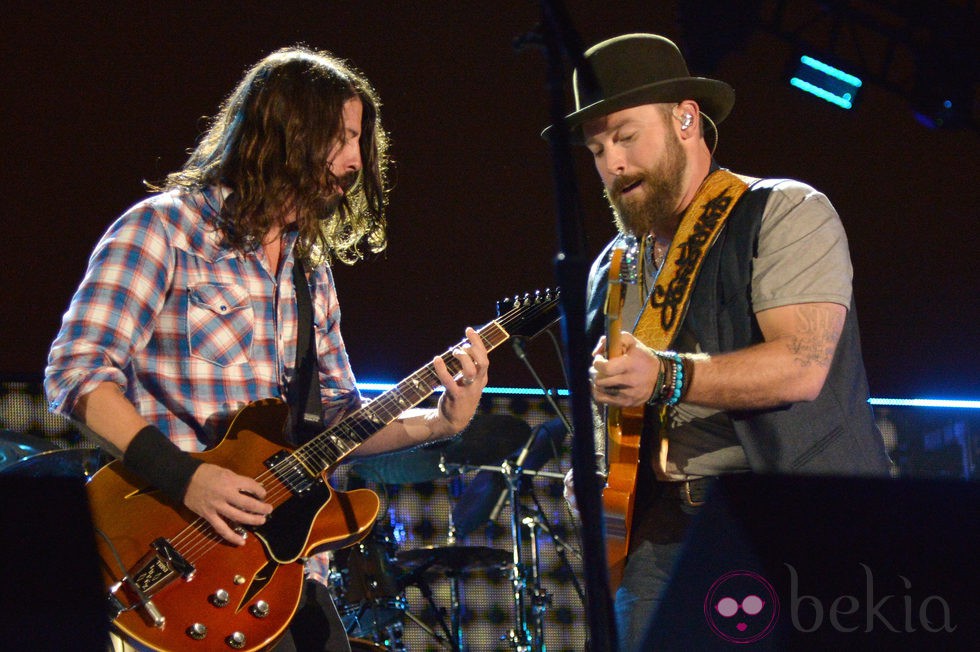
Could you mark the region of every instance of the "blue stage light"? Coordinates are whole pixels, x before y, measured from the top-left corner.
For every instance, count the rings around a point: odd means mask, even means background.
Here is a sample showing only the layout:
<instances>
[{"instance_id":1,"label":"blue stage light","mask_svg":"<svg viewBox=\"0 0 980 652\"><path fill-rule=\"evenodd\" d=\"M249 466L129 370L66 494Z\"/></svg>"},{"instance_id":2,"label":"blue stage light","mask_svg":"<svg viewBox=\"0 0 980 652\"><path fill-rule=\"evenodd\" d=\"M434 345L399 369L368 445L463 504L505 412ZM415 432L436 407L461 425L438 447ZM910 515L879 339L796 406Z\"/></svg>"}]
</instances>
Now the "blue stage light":
<instances>
[{"instance_id":1,"label":"blue stage light","mask_svg":"<svg viewBox=\"0 0 980 652\"><path fill-rule=\"evenodd\" d=\"M960 409L980 409L980 400L943 399L927 398L877 398L873 397L868 400L871 405L878 406L903 407L926 407ZM540 396L544 394L541 389L529 387L497 387L489 386L483 390L487 394L524 395L535 395ZM392 383L374 382L359 382L358 387L363 393L380 393L391 389L396 385ZM554 390L558 396L565 397L569 396L569 391L565 389Z\"/></svg>"},{"instance_id":2,"label":"blue stage light","mask_svg":"<svg viewBox=\"0 0 980 652\"><path fill-rule=\"evenodd\" d=\"M862 80L853 75L806 55L802 55L797 69L789 81L791 85L842 108L851 109L854 105L859 90L863 84Z\"/></svg>"},{"instance_id":3,"label":"blue stage light","mask_svg":"<svg viewBox=\"0 0 980 652\"><path fill-rule=\"evenodd\" d=\"M918 398L907 399L885 398L871 398L868 403L878 406L909 407L944 408L955 409L980 409L980 400L940 399Z\"/></svg>"}]
</instances>

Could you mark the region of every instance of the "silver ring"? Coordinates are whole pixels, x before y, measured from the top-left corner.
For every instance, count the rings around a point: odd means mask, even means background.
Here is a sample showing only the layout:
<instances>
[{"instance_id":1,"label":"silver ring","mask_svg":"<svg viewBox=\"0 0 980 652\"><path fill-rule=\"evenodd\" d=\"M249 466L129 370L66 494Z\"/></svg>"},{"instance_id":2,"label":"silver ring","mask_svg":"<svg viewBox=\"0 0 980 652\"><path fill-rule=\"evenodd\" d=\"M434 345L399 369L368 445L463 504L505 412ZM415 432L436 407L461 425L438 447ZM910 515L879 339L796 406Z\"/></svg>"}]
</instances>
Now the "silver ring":
<instances>
[{"instance_id":1,"label":"silver ring","mask_svg":"<svg viewBox=\"0 0 980 652\"><path fill-rule=\"evenodd\" d=\"M474 379L472 378L463 377L461 380L462 384L466 386L470 385L474 383Z\"/></svg>"}]
</instances>

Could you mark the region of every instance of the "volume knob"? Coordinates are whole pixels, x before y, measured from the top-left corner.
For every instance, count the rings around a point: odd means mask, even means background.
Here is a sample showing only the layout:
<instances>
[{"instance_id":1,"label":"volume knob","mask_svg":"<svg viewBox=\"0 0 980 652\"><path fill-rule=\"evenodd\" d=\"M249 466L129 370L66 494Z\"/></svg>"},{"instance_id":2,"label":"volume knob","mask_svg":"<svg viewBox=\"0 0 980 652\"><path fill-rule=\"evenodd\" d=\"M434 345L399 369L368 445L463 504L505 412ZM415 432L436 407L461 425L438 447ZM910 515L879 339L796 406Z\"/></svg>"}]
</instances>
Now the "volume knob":
<instances>
[{"instance_id":1,"label":"volume knob","mask_svg":"<svg viewBox=\"0 0 980 652\"><path fill-rule=\"evenodd\" d=\"M230 595L225 589L219 589L209 597L209 601L216 607L226 607L230 600Z\"/></svg>"},{"instance_id":2,"label":"volume knob","mask_svg":"<svg viewBox=\"0 0 980 652\"><path fill-rule=\"evenodd\" d=\"M203 640L207 634L207 627L201 623L193 623L186 631L188 636L195 640Z\"/></svg>"},{"instance_id":3,"label":"volume knob","mask_svg":"<svg viewBox=\"0 0 980 652\"><path fill-rule=\"evenodd\" d=\"M244 649L246 642L246 638L243 632L237 631L231 634L225 639L227 644L234 649Z\"/></svg>"},{"instance_id":4,"label":"volume knob","mask_svg":"<svg viewBox=\"0 0 980 652\"><path fill-rule=\"evenodd\" d=\"M265 600L259 600L249 608L250 613L257 618L265 618L270 613L270 606Z\"/></svg>"}]
</instances>

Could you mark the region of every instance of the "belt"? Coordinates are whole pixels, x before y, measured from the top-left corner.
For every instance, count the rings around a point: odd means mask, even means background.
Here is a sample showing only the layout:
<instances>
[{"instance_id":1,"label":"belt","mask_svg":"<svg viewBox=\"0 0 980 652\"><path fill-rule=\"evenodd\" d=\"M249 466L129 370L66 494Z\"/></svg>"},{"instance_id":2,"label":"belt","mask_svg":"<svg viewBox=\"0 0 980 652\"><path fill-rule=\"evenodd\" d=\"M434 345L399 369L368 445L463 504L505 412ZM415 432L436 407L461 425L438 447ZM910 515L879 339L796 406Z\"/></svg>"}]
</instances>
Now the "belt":
<instances>
[{"instance_id":1,"label":"belt","mask_svg":"<svg viewBox=\"0 0 980 652\"><path fill-rule=\"evenodd\" d=\"M702 478L674 482L670 483L677 494L683 503L692 506L700 506L704 504L709 489L715 479L714 477L704 477Z\"/></svg>"}]
</instances>

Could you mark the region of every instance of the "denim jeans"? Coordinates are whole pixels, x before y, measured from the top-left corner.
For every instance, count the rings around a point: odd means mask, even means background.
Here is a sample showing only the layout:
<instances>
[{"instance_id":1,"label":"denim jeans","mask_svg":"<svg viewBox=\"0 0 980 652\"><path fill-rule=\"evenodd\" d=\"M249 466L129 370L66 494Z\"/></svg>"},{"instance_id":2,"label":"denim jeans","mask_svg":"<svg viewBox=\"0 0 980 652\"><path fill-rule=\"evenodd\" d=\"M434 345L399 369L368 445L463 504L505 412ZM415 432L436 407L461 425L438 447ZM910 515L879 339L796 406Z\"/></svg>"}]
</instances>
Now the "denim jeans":
<instances>
[{"instance_id":1,"label":"denim jeans","mask_svg":"<svg viewBox=\"0 0 980 652\"><path fill-rule=\"evenodd\" d=\"M351 652L350 644L341 619L326 587L315 581L307 579L296 614L283 639L273 648L273 652Z\"/></svg>"},{"instance_id":2,"label":"denim jeans","mask_svg":"<svg viewBox=\"0 0 980 652\"><path fill-rule=\"evenodd\" d=\"M640 652L638 647L644 639L644 634L654 615L669 581L675 564L681 553L684 536L693 517L701 509L683 502L675 485L655 483L645 496L639 495L633 521L629 553L622 582L615 595L615 610L620 652Z\"/></svg>"}]
</instances>

